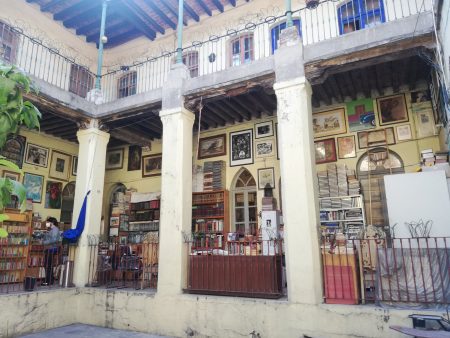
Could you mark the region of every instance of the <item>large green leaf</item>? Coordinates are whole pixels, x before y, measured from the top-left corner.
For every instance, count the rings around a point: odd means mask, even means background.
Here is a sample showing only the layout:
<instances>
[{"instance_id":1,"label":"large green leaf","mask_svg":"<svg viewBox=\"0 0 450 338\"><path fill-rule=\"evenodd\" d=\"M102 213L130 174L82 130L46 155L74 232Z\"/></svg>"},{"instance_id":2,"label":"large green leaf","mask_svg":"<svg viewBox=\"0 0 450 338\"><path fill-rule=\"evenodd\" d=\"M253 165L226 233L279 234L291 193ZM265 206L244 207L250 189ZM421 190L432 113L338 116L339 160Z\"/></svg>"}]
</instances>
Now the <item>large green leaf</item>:
<instances>
[{"instance_id":1,"label":"large green leaf","mask_svg":"<svg viewBox=\"0 0 450 338\"><path fill-rule=\"evenodd\" d=\"M0 166L3 166L16 172L23 174L22 170L14 163L6 159L5 157L1 156L0 157Z\"/></svg>"},{"instance_id":2,"label":"large green leaf","mask_svg":"<svg viewBox=\"0 0 450 338\"><path fill-rule=\"evenodd\" d=\"M4 238L8 237L8 233L5 229L1 228L0 229L0 238Z\"/></svg>"},{"instance_id":3,"label":"large green leaf","mask_svg":"<svg viewBox=\"0 0 450 338\"><path fill-rule=\"evenodd\" d=\"M14 81L5 77L0 77L0 104L7 104L8 100L8 96L14 91L16 84Z\"/></svg>"},{"instance_id":4,"label":"large green leaf","mask_svg":"<svg viewBox=\"0 0 450 338\"><path fill-rule=\"evenodd\" d=\"M9 219L9 216L5 214L0 214L0 222L2 222Z\"/></svg>"},{"instance_id":5,"label":"large green leaf","mask_svg":"<svg viewBox=\"0 0 450 338\"><path fill-rule=\"evenodd\" d=\"M30 79L24 74L20 72L15 72L11 74L7 77L23 86L23 88L26 94L27 93L30 91Z\"/></svg>"},{"instance_id":6,"label":"large green leaf","mask_svg":"<svg viewBox=\"0 0 450 338\"><path fill-rule=\"evenodd\" d=\"M13 70L13 66L8 65L0 64L0 75L4 75L5 76Z\"/></svg>"},{"instance_id":7,"label":"large green leaf","mask_svg":"<svg viewBox=\"0 0 450 338\"><path fill-rule=\"evenodd\" d=\"M19 182L11 180L7 178L0 178L0 202L1 204L0 208L2 208L6 205L11 202L11 195L14 195L18 197L20 206L21 212L25 211L26 205L26 188Z\"/></svg>"}]
</instances>

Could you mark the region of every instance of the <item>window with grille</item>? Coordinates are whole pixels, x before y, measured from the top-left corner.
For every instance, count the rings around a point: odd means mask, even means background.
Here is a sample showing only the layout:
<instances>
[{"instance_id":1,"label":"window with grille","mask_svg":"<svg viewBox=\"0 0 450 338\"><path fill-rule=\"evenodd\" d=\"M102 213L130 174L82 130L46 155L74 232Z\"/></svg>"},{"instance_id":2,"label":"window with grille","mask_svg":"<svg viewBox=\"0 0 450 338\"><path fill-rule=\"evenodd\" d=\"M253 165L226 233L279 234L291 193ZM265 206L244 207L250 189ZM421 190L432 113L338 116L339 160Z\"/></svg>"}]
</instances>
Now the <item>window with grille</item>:
<instances>
[{"instance_id":1,"label":"window with grille","mask_svg":"<svg viewBox=\"0 0 450 338\"><path fill-rule=\"evenodd\" d=\"M198 52L196 51L193 51L183 54L182 59L183 64L186 65L190 73L191 78L197 77L199 74L199 65Z\"/></svg>"},{"instance_id":2,"label":"window with grille","mask_svg":"<svg viewBox=\"0 0 450 338\"><path fill-rule=\"evenodd\" d=\"M69 91L81 97L85 98L87 94L93 87L94 79L93 75L89 71L89 70L83 67L78 65L72 64L71 67L70 78Z\"/></svg>"},{"instance_id":3,"label":"window with grille","mask_svg":"<svg viewBox=\"0 0 450 338\"><path fill-rule=\"evenodd\" d=\"M123 75L118 81L118 98L121 98L129 96L136 94L137 74L137 72L130 72L130 73Z\"/></svg>"},{"instance_id":4,"label":"window with grille","mask_svg":"<svg viewBox=\"0 0 450 338\"><path fill-rule=\"evenodd\" d=\"M231 41L231 63L230 61L231 66L236 66L248 63L254 60L254 56L253 35L251 34L247 34L236 38Z\"/></svg>"},{"instance_id":5,"label":"window with grille","mask_svg":"<svg viewBox=\"0 0 450 338\"><path fill-rule=\"evenodd\" d=\"M257 192L256 181L247 169L242 169L237 175L232 193L233 217L233 225L235 231L241 234L249 234L256 235L258 226L257 197Z\"/></svg>"},{"instance_id":6,"label":"window with grille","mask_svg":"<svg viewBox=\"0 0 450 338\"><path fill-rule=\"evenodd\" d=\"M0 58L10 63L15 63L16 61L17 50L18 48L19 37L17 33L11 27L4 23L0 22L0 44L2 48L0 48Z\"/></svg>"},{"instance_id":7,"label":"window with grille","mask_svg":"<svg viewBox=\"0 0 450 338\"><path fill-rule=\"evenodd\" d=\"M276 26L271 29L271 41L272 55L279 47L279 41L281 32L286 28L286 22L283 22ZM301 28L300 21L299 19L295 19L294 18L293 22L294 26L296 26L300 37L301 35Z\"/></svg>"},{"instance_id":8,"label":"window with grille","mask_svg":"<svg viewBox=\"0 0 450 338\"><path fill-rule=\"evenodd\" d=\"M351 0L338 7L338 18L340 34L344 34L358 30L374 26L385 21L384 5L382 0Z\"/></svg>"}]
</instances>

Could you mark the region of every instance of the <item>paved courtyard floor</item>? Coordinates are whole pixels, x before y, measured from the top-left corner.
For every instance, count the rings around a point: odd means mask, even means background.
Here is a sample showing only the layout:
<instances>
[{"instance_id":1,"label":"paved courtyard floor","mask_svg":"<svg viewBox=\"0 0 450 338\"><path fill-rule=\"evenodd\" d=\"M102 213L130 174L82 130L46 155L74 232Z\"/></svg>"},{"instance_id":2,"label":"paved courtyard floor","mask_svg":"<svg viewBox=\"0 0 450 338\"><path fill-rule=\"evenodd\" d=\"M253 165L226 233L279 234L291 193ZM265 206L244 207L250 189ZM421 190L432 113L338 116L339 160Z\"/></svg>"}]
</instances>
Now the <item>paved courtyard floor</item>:
<instances>
[{"instance_id":1,"label":"paved courtyard floor","mask_svg":"<svg viewBox=\"0 0 450 338\"><path fill-rule=\"evenodd\" d=\"M93 338L91 337L100 338L172 338L167 336L162 336L122 330L118 330L82 324L74 324L72 325L66 326L37 333L20 336L23 338L62 338L60 337L69 338Z\"/></svg>"}]
</instances>

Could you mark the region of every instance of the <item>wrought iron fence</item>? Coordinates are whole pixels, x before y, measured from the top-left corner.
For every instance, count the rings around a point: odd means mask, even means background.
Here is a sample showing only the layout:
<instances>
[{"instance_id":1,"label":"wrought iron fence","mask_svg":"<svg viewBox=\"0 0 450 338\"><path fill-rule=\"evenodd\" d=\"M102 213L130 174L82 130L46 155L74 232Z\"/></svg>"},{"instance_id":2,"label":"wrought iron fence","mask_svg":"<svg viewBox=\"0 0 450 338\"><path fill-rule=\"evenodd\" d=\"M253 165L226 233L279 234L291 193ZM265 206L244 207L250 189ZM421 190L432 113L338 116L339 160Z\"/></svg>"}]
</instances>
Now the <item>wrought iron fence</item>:
<instances>
[{"instance_id":1,"label":"wrought iron fence","mask_svg":"<svg viewBox=\"0 0 450 338\"><path fill-rule=\"evenodd\" d=\"M387 240L379 239L348 240L337 243L323 243L321 252L323 265L324 297L326 303L355 304L362 302L422 304L450 304L450 254L449 250L450 238L442 237L431 237L429 238L399 238Z\"/></svg>"},{"instance_id":2,"label":"wrought iron fence","mask_svg":"<svg viewBox=\"0 0 450 338\"><path fill-rule=\"evenodd\" d=\"M156 289L158 277L158 263L159 243L155 241L145 241L142 243L128 243L115 239L104 241L99 241L91 239L89 243L90 252L89 275L88 285L93 287L114 288Z\"/></svg>"}]
</instances>

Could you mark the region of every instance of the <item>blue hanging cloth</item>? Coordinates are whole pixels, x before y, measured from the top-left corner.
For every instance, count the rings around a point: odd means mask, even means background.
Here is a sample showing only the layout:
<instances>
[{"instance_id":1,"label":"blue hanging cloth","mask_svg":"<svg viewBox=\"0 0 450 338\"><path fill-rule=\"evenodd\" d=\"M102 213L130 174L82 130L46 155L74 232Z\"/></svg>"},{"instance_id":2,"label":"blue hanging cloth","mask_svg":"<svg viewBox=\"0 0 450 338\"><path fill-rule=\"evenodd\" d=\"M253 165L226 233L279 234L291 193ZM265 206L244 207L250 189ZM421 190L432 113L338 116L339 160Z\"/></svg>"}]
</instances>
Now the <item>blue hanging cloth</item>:
<instances>
[{"instance_id":1,"label":"blue hanging cloth","mask_svg":"<svg viewBox=\"0 0 450 338\"><path fill-rule=\"evenodd\" d=\"M81 235L84 229L85 225L86 218L87 198L91 191L88 191L85 197L78 217L77 224L75 229L70 229L63 232L62 237L70 243L76 243L78 239Z\"/></svg>"}]
</instances>

